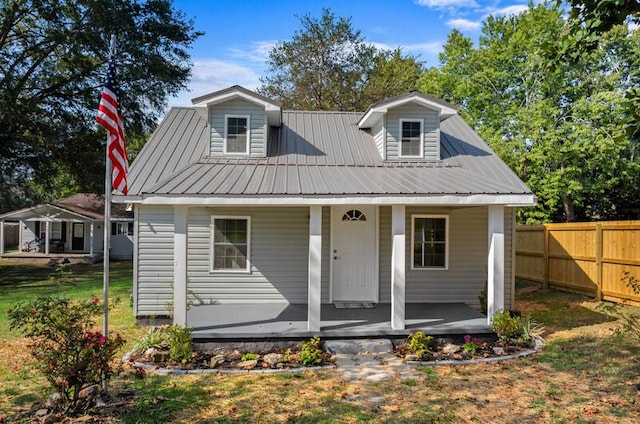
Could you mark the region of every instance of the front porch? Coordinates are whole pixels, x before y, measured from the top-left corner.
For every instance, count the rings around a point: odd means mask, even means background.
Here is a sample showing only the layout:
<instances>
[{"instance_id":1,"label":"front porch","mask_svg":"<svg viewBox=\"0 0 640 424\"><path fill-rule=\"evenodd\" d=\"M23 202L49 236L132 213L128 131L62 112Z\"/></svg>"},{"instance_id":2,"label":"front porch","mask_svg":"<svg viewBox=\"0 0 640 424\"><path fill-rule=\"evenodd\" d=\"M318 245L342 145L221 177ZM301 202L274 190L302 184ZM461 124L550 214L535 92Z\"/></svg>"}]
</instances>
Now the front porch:
<instances>
[{"instance_id":1,"label":"front porch","mask_svg":"<svg viewBox=\"0 0 640 424\"><path fill-rule=\"evenodd\" d=\"M188 326L193 328L193 338L198 341L215 340L231 340L277 338L303 339L317 335L324 338L365 337L397 336L404 337L419 330L431 335L455 335L492 333L485 316L464 303L416 303L406 304L405 313L405 330L392 330L390 303L376 304L371 309L338 309L332 304L321 305L320 327L319 331L308 331L308 309L306 304L265 303L261 304L247 304L221 304L192 306L188 312Z\"/></svg>"},{"instance_id":2,"label":"front porch","mask_svg":"<svg viewBox=\"0 0 640 424\"><path fill-rule=\"evenodd\" d=\"M14 251L9 252L4 252L0 257L8 259L21 259L44 260L54 260L67 259L72 263L90 263L102 261L102 252L93 255L85 253L71 253L67 252L55 253L36 252Z\"/></svg>"}]
</instances>

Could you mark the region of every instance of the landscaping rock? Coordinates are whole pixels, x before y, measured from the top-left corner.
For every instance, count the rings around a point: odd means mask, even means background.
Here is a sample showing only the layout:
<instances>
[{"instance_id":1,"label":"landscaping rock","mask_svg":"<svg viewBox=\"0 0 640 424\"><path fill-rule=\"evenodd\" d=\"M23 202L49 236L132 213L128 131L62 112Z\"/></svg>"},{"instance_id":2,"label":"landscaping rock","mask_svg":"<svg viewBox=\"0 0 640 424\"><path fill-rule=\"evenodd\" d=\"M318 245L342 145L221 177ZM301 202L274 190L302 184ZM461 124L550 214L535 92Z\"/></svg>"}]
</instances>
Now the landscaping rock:
<instances>
[{"instance_id":1,"label":"landscaping rock","mask_svg":"<svg viewBox=\"0 0 640 424\"><path fill-rule=\"evenodd\" d=\"M276 353L270 353L265 355L264 355L263 359L262 357L264 363L265 363L270 367L275 367L278 363L282 362L283 356L282 354Z\"/></svg>"},{"instance_id":2,"label":"landscaping rock","mask_svg":"<svg viewBox=\"0 0 640 424\"><path fill-rule=\"evenodd\" d=\"M43 417L42 422L42 424L53 424L59 422L60 422L60 417L59 417L55 414L51 413Z\"/></svg>"},{"instance_id":3,"label":"landscaping rock","mask_svg":"<svg viewBox=\"0 0 640 424\"><path fill-rule=\"evenodd\" d=\"M421 358L417 355L411 354L407 355L404 357L405 361L419 361L420 359Z\"/></svg>"},{"instance_id":4,"label":"landscaping rock","mask_svg":"<svg viewBox=\"0 0 640 424\"><path fill-rule=\"evenodd\" d=\"M41 408L43 409L39 409L35 412L35 416L38 417L43 417L47 415L49 411L45 408Z\"/></svg>"},{"instance_id":5,"label":"landscaping rock","mask_svg":"<svg viewBox=\"0 0 640 424\"><path fill-rule=\"evenodd\" d=\"M377 397L372 397L368 399L368 402L374 404L380 404L384 402L384 397L380 396L375 396Z\"/></svg>"},{"instance_id":6,"label":"landscaping rock","mask_svg":"<svg viewBox=\"0 0 640 424\"><path fill-rule=\"evenodd\" d=\"M62 403L62 396L57 392L56 392L51 395L48 398L46 402L46 406L55 408L57 406Z\"/></svg>"},{"instance_id":7,"label":"landscaping rock","mask_svg":"<svg viewBox=\"0 0 640 424\"><path fill-rule=\"evenodd\" d=\"M447 343L442 349L442 353L447 354L454 354L460 351L461 350L461 346L453 344L454 343Z\"/></svg>"},{"instance_id":8,"label":"landscaping rock","mask_svg":"<svg viewBox=\"0 0 640 424\"><path fill-rule=\"evenodd\" d=\"M497 355L503 355L504 353L504 349L501 347L496 346L492 347L493 352Z\"/></svg>"},{"instance_id":9,"label":"landscaping rock","mask_svg":"<svg viewBox=\"0 0 640 424\"><path fill-rule=\"evenodd\" d=\"M82 399L91 399L95 397L98 393L99 389L97 385L93 385L87 387L83 389L78 393L78 397Z\"/></svg>"},{"instance_id":10,"label":"landscaping rock","mask_svg":"<svg viewBox=\"0 0 640 424\"><path fill-rule=\"evenodd\" d=\"M224 355L219 354L211 358L210 363L210 368L214 369L215 368L222 364L225 360L225 359Z\"/></svg>"},{"instance_id":11,"label":"landscaping rock","mask_svg":"<svg viewBox=\"0 0 640 424\"><path fill-rule=\"evenodd\" d=\"M254 369L257 365L258 361L256 360L249 360L245 361L241 361L235 366L240 369L249 370Z\"/></svg>"},{"instance_id":12,"label":"landscaping rock","mask_svg":"<svg viewBox=\"0 0 640 424\"><path fill-rule=\"evenodd\" d=\"M167 351L159 350L154 348L150 348L145 351L145 359L154 363L165 362L169 359L169 352Z\"/></svg>"},{"instance_id":13,"label":"landscaping rock","mask_svg":"<svg viewBox=\"0 0 640 424\"><path fill-rule=\"evenodd\" d=\"M352 395L347 395L344 399L351 402L360 400L362 397L363 396L359 394L356 394Z\"/></svg>"}]
</instances>

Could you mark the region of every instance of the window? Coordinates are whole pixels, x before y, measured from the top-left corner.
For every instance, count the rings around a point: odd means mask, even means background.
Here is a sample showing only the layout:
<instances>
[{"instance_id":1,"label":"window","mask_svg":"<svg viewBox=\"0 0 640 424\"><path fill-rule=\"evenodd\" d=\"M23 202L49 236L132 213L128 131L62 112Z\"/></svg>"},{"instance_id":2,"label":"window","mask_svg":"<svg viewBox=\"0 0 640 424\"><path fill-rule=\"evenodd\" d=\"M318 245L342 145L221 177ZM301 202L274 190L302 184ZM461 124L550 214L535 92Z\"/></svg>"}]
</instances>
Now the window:
<instances>
[{"instance_id":1,"label":"window","mask_svg":"<svg viewBox=\"0 0 640 424\"><path fill-rule=\"evenodd\" d=\"M249 116L228 116L227 114L225 125L225 140L224 153L247 154L249 153L249 142L250 138L249 133Z\"/></svg>"},{"instance_id":2,"label":"window","mask_svg":"<svg viewBox=\"0 0 640 424\"><path fill-rule=\"evenodd\" d=\"M50 231L51 229L51 239L54 240L62 240L62 223L60 222L53 222L52 221Z\"/></svg>"},{"instance_id":3,"label":"window","mask_svg":"<svg viewBox=\"0 0 640 424\"><path fill-rule=\"evenodd\" d=\"M111 224L111 234L114 235L133 235L134 228L134 224L130 222L116 222Z\"/></svg>"},{"instance_id":4,"label":"window","mask_svg":"<svg viewBox=\"0 0 640 424\"><path fill-rule=\"evenodd\" d=\"M249 252L250 244L250 217L224 217L214 216L212 219L212 271L241 272L248 272L250 269Z\"/></svg>"},{"instance_id":5,"label":"window","mask_svg":"<svg viewBox=\"0 0 640 424\"><path fill-rule=\"evenodd\" d=\"M414 215L412 218L412 269L427 269L432 268L447 269L448 265L448 216L426 215Z\"/></svg>"},{"instance_id":6,"label":"window","mask_svg":"<svg viewBox=\"0 0 640 424\"><path fill-rule=\"evenodd\" d=\"M353 209L346 212L345 213L342 218L342 221L367 221L366 215L361 211L356 209Z\"/></svg>"},{"instance_id":7,"label":"window","mask_svg":"<svg viewBox=\"0 0 640 424\"><path fill-rule=\"evenodd\" d=\"M423 157L423 120L400 120L401 135L400 136L400 157Z\"/></svg>"}]
</instances>

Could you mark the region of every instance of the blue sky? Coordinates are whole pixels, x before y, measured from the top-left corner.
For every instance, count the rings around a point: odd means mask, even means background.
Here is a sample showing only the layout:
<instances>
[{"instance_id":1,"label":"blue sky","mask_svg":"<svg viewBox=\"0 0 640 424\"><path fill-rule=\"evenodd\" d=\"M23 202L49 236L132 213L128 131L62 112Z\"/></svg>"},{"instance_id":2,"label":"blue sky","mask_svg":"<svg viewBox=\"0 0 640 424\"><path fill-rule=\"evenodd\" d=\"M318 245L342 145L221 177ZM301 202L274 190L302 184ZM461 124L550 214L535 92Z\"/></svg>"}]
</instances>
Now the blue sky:
<instances>
[{"instance_id":1,"label":"blue sky","mask_svg":"<svg viewBox=\"0 0 640 424\"><path fill-rule=\"evenodd\" d=\"M191 55L194 66L188 90L170 100L169 106L192 105L189 99L236 84L252 89L259 87L259 77L266 73L268 52L277 42L290 40L294 32L300 28L298 16L306 14L316 17L320 17L322 8L329 8L338 16L351 17L353 28L360 30L366 41L385 48L402 47L405 52L418 56L428 66L437 66L438 55L451 29L456 28L475 40L479 34L481 22L489 15L509 15L519 13L527 9L527 0L304 0L242 0L238 1L202 0L174 0L174 6L195 21L195 28L206 33L194 43Z\"/></svg>"}]
</instances>

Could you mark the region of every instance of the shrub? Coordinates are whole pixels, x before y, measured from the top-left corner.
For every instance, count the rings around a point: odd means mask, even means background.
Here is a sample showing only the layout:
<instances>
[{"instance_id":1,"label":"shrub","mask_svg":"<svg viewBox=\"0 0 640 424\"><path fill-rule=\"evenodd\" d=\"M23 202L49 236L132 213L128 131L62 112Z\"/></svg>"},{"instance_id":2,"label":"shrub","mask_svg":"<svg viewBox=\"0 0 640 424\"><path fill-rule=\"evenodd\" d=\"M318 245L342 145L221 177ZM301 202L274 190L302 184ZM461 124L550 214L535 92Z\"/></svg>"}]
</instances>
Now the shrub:
<instances>
[{"instance_id":1,"label":"shrub","mask_svg":"<svg viewBox=\"0 0 640 424\"><path fill-rule=\"evenodd\" d=\"M409 341L407 347L408 351L413 354L417 355L421 357L428 351L433 341L433 336L426 336L423 332L419 331L409 336Z\"/></svg>"},{"instance_id":2,"label":"shrub","mask_svg":"<svg viewBox=\"0 0 640 424\"><path fill-rule=\"evenodd\" d=\"M545 327L541 324L536 321L532 318L528 316L516 317L516 320L519 322L521 334L520 333L519 340L528 344L532 344L536 338L543 340L542 335L545 331Z\"/></svg>"},{"instance_id":3,"label":"shrub","mask_svg":"<svg viewBox=\"0 0 640 424\"><path fill-rule=\"evenodd\" d=\"M259 355L255 353L246 353L242 355L241 360L241 361L256 360L259 358Z\"/></svg>"},{"instance_id":4,"label":"shrub","mask_svg":"<svg viewBox=\"0 0 640 424\"><path fill-rule=\"evenodd\" d=\"M110 377L113 372L111 362L116 353L125 343L119 334L108 338L98 331L94 331L96 318L103 312L103 306L99 299L78 301L48 296L43 296L34 300L18 303L14 309L8 311L11 330L19 329L30 341L30 353L36 360L37 366L54 389L61 397L61 403L70 412L74 412L79 402L78 394L81 390Z\"/></svg>"},{"instance_id":5,"label":"shrub","mask_svg":"<svg viewBox=\"0 0 640 424\"><path fill-rule=\"evenodd\" d=\"M149 349L152 348L163 350L169 349L170 341L170 337L166 330L166 328L153 326L135 343L132 349L132 354L137 355L142 354Z\"/></svg>"},{"instance_id":6,"label":"shrub","mask_svg":"<svg viewBox=\"0 0 640 424\"><path fill-rule=\"evenodd\" d=\"M495 313L492 320L492 329L497 335L503 345L508 344L509 340L516 338L521 335L521 324L518 318L513 318L509 311L502 310Z\"/></svg>"},{"instance_id":7,"label":"shrub","mask_svg":"<svg viewBox=\"0 0 640 424\"><path fill-rule=\"evenodd\" d=\"M321 344L319 336L315 336L307 341L301 344L301 349L299 355L299 360L303 365L308 366L314 366L322 364L323 356L323 351L321 348Z\"/></svg>"},{"instance_id":8,"label":"shrub","mask_svg":"<svg viewBox=\"0 0 640 424\"><path fill-rule=\"evenodd\" d=\"M191 329L176 325L172 325L166 329L169 336L169 356L171 360L178 362L189 362L192 360L191 339Z\"/></svg>"}]
</instances>

